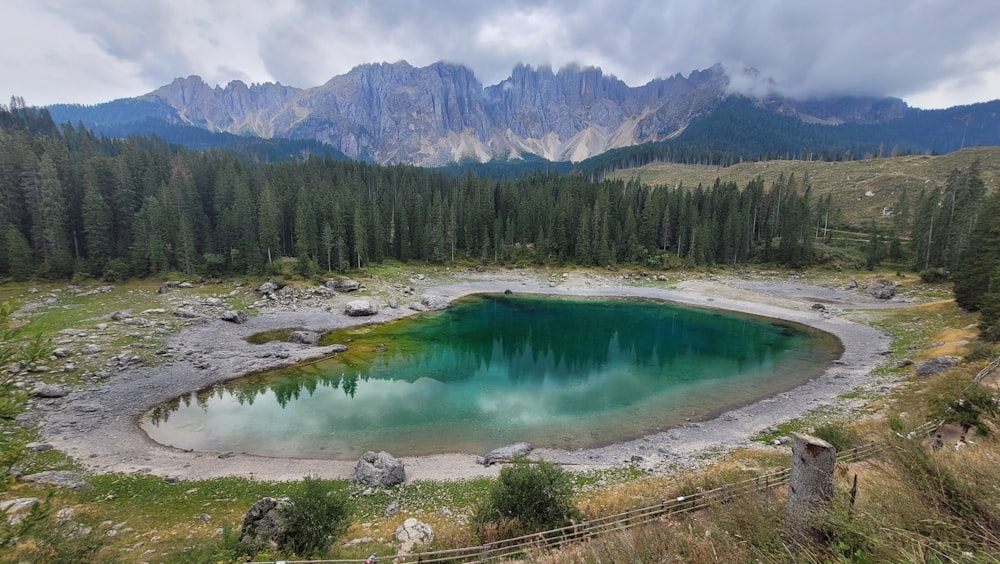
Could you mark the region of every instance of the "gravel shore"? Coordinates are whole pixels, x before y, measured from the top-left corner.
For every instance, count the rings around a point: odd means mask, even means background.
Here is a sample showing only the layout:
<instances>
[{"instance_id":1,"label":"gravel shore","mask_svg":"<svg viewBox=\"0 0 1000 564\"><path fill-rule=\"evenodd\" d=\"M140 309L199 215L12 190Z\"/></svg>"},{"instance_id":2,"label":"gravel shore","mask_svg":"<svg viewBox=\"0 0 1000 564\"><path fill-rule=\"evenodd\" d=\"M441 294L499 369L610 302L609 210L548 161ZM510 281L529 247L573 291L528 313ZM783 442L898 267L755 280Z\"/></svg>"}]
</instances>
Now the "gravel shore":
<instances>
[{"instance_id":1,"label":"gravel shore","mask_svg":"<svg viewBox=\"0 0 1000 564\"><path fill-rule=\"evenodd\" d=\"M329 308L264 308L242 326L206 317L169 338L168 345L184 352L162 366L127 369L87 388L75 390L65 397L35 402L33 409L40 414L43 439L78 460L90 472L141 472L179 479L241 476L264 480L296 480L308 475L327 478L348 478L356 461L272 458L236 453L185 452L150 441L138 424L143 414L152 407L184 393L256 371L280 367L332 354L329 348L289 343L247 344L245 337L268 330L299 328L320 332L362 323L386 322L416 313L412 308L383 306L377 315L363 318L347 317L338 303ZM725 413L711 420L690 423L666 431L601 448L578 450L537 449L531 456L567 465L571 469L605 468L634 463L655 473L692 466L728 450L752 445L749 438L767 428L826 404L848 408L850 401L837 397L858 387L872 387L880 384L871 372L883 361L890 339L876 329L829 313L830 308L856 309L900 306L902 301L878 301L859 292L781 280L763 282L721 278L688 281L660 288L568 274L556 279L514 272L502 275L466 276L464 281L418 288L423 296L438 296L449 301L471 294L506 291L563 295L648 298L752 314L795 322L831 333L843 343L844 353L821 376L787 392ZM435 479L444 480L496 475L499 466L484 467L475 463L476 453L445 453L440 455L403 458L409 480ZM827 313L811 306L825 303Z\"/></svg>"}]
</instances>

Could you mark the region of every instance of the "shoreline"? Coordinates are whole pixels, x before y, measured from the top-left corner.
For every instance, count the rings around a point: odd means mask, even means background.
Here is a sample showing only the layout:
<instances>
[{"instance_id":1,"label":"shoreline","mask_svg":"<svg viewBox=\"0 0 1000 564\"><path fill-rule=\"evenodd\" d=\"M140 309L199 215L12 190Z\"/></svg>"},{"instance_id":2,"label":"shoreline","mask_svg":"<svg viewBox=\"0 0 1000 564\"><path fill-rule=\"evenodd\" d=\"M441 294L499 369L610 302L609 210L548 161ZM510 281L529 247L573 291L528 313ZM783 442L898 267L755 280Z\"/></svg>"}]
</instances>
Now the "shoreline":
<instances>
[{"instance_id":1,"label":"shoreline","mask_svg":"<svg viewBox=\"0 0 1000 564\"><path fill-rule=\"evenodd\" d=\"M413 309L383 307L376 316L349 318L341 310L308 309L263 311L241 326L206 317L168 338L167 345L184 352L165 365L124 370L90 387L73 390L64 398L36 401L33 407L41 416L41 438L77 460L89 473L146 473L182 480L235 476L271 481L297 480L307 476L335 479L351 477L356 461L268 457L235 453L187 452L153 442L139 426L141 418L152 407L183 394L258 371L282 367L330 355L331 348L280 342L251 346L244 338L258 332L295 327L321 332L356 325L388 322L418 313ZM503 277L492 274L485 279L426 286L420 293L450 302L471 294L509 291L560 296L647 298L692 306L733 311L799 323L835 335L845 350L821 375L787 392L727 411L707 421L689 423L640 438L603 447L569 451L551 448L536 449L530 455L581 470L633 465L658 474L701 464L706 458L753 444L749 439L766 428L797 417L824 404L848 404L836 397L856 388L878 384L872 372L883 360L890 338L871 327L812 309L815 302L860 309L902 306L901 301L878 302L859 293L785 281L754 283L733 279L721 281L690 281L663 288L585 281L565 277L557 282L523 274ZM484 453L453 453L403 458L408 481L462 479L499 474L499 465L484 467L474 461Z\"/></svg>"}]
</instances>

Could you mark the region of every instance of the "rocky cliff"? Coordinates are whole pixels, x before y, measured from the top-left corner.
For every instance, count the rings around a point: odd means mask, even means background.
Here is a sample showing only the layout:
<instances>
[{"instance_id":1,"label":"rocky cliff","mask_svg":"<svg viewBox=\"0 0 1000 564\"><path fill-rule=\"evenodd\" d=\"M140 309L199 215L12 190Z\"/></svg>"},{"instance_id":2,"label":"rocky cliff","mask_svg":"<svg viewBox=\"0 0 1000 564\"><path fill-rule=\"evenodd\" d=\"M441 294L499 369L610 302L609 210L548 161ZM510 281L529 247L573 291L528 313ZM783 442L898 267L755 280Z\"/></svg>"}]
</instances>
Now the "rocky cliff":
<instances>
[{"instance_id":1,"label":"rocky cliff","mask_svg":"<svg viewBox=\"0 0 1000 564\"><path fill-rule=\"evenodd\" d=\"M419 68L402 62L361 65L314 88L302 89L272 83L247 85L236 80L223 87L211 87L196 76L181 78L137 99L151 108L173 108L175 121L214 131L268 138L315 139L330 144L348 156L384 163L409 163L429 167L468 159L481 160L516 158L527 152L555 161L580 161L616 148L672 138L733 93L729 75L721 65L632 87L594 67L567 66L555 72L549 67L516 66L508 78L485 88L468 67L442 62ZM795 116L812 123L876 123L897 118L908 110L904 102L892 99L840 99L834 102L800 102L773 95L773 85L748 68L737 77L741 84L750 78L769 92L756 101L769 110Z\"/></svg>"}]
</instances>

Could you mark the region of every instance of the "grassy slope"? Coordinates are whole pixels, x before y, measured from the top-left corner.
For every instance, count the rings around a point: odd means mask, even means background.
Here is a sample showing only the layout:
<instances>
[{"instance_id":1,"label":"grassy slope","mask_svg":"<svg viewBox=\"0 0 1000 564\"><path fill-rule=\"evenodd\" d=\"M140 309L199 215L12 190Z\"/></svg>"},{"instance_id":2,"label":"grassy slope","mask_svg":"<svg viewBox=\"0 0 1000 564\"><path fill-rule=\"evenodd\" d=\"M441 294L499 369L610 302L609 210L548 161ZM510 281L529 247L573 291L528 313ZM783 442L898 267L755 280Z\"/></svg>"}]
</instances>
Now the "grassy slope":
<instances>
[{"instance_id":1,"label":"grassy slope","mask_svg":"<svg viewBox=\"0 0 1000 564\"><path fill-rule=\"evenodd\" d=\"M939 156L909 156L848 162L786 161L748 162L724 168L718 167L664 163L654 163L637 168L620 170L612 174L612 178L628 179L637 178L640 182L651 185L695 187L699 184L710 187L717 178L724 182L735 181L740 188L759 175L768 187L781 174L787 175L794 174L799 180L807 174L816 196L825 196L832 192L834 206L841 209L847 222L859 225L871 218L880 218L883 207L896 204L902 194L906 193L912 209L920 188L943 187L950 172L955 169L967 169L976 159L980 161L983 178L989 190L995 190L1000 184L1000 146L968 149Z\"/></svg>"}]
</instances>

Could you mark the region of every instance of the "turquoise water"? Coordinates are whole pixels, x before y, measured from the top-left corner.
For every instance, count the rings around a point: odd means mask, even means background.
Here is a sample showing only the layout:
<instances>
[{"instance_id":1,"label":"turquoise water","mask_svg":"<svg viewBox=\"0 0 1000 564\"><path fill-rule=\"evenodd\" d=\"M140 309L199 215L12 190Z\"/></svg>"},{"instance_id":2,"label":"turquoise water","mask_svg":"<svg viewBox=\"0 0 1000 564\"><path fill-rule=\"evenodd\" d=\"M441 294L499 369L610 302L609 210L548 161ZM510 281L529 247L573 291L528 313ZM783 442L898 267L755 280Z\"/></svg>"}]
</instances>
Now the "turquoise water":
<instances>
[{"instance_id":1,"label":"turquoise water","mask_svg":"<svg viewBox=\"0 0 1000 564\"><path fill-rule=\"evenodd\" d=\"M791 324L652 301L489 295L465 298L444 312L382 325L352 329L328 336L328 342L348 343L349 352L323 363L240 379L186 395L149 413L142 424L151 438L163 444L201 451L236 451L272 456L354 459L367 450L386 450L398 456L454 452L481 453L516 441L569 449L600 446L649 434L779 393L820 374L841 350L832 336Z\"/></svg>"}]
</instances>

